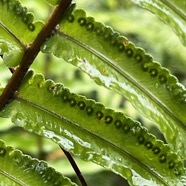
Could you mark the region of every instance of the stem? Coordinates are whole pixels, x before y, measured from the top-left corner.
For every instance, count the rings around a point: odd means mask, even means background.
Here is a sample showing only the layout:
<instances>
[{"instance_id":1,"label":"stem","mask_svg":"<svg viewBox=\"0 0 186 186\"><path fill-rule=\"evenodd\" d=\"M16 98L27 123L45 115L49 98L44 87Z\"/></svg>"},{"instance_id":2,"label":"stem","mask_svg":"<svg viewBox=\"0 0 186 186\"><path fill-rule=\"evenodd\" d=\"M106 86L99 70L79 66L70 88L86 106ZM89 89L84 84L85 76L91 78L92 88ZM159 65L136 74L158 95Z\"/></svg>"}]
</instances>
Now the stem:
<instances>
[{"instance_id":1,"label":"stem","mask_svg":"<svg viewBox=\"0 0 186 186\"><path fill-rule=\"evenodd\" d=\"M66 11L70 5L72 0L61 0L59 4L56 7L47 21L41 31L33 42L29 47L27 47L19 66L13 74L9 81L0 97L0 110L2 110L7 103L11 100L14 94L18 89L22 81L30 66L31 65L38 54L42 45L46 38L50 37L52 31L57 25L60 21L64 15Z\"/></svg>"},{"instance_id":2,"label":"stem","mask_svg":"<svg viewBox=\"0 0 186 186\"><path fill-rule=\"evenodd\" d=\"M65 150L61 147L59 148L61 148L68 159L75 172L79 179L82 185L83 186L88 186L82 174L73 158L69 152Z\"/></svg>"}]
</instances>

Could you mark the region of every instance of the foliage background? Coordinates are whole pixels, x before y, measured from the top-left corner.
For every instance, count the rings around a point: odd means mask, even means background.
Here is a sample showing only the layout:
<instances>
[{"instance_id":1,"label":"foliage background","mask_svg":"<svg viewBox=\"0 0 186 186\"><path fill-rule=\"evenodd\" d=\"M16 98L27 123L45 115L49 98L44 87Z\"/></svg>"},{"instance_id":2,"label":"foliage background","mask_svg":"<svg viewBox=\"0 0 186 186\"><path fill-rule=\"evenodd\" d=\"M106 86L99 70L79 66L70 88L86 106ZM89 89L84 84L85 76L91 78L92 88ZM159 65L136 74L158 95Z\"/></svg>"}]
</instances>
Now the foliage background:
<instances>
[{"instance_id":1,"label":"foliage background","mask_svg":"<svg viewBox=\"0 0 186 186\"><path fill-rule=\"evenodd\" d=\"M77 7L85 9L88 15L92 16L97 20L111 26L128 38L138 46L145 48L148 53L152 54L155 60L159 62L165 67L169 69L179 80L182 84L186 86L186 75L185 71L186 67L186 48L182 46L182 45L177 37L170 28L169 28L153 14L131 3L127 0L101 0L97 1L91 0L76 0ZM71 91L85 95L89 98L102 102L107 106L125 113L138 120L148 127L151 132L161 139L163 139L160 132L153 123L143 118L130 104L125 98L118 95L111 91L107 91L105 88L97 86L88 76L84 74L75 67L68 64L62 60L49 55L40 54L31 68L34 68L36 72L40 72L44 74L46 78L52 79L56 82L62 82L65 86L70 88ZM9 119L4 119L0 118L0 138L6 141L6 143L20 149L24 152L40 159L44 159L53 167L65 175L71 177L73 181L77 181L76 177L69 163L57 145L46 139L24 131L20 128L14 126ZM90 186L97 185L109 186L116 185L121 186L128 185L123 179L116 175L103 169L99 166L89 162L84 162L76 157L77 163L85 176L85 178ZM37 19L45 20L52 8L47 5L44 0L35 0L31 1L25 0L21 0L29 9L30 11L34 13ZM11 74L6 68L0 60L0 76L5 78L2 83L2 87L4 85Z\"/></svg>"}]
</instances>

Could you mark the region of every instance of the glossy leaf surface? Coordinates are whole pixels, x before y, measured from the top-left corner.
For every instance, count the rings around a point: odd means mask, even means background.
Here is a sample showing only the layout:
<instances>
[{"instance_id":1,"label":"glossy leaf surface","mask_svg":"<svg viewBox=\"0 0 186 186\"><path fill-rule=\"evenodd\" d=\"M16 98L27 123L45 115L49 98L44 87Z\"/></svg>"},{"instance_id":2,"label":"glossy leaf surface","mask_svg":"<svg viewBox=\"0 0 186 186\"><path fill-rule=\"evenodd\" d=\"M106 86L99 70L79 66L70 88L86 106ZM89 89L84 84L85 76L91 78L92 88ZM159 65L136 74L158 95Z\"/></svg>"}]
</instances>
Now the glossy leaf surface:
<instances>
[{"instance_id":1,"label":"glossy leaf surface","mask_svg":"<svg viewBox=\"0 0 186 186\"><path fill-rule=\"evenodd\" d=\"M182 0L131 0L132 2L137 4L149 10L154 13L161 19L170 26L173 30L179 37L183 44L186 45L186 1Z\"/></svg>"},{"instance_id":2,"label":"glossy leaf surface","mask_svg":"<svg viewBox=\"0 0 186 186\"><path fill-rule=\"evenodd\" d=\"M145 51L140 48L138 48L126 38L121 36L110 28L96 21L91 17L87 17L83 10L75 10L72 14L71 11L61 23L58 33L46 42L43 46L42 51L51 53L66 60L68 62L78 67L85 72L99 84L116 91L123 95L141 112L147 117L157 123L166 137L167 141L171 143L171 148L179 152L182 156L186 157L186 114L186 90L184 86L180 84L176 78L170 74L168 70L162 67L158 63L154 62L151 56L145 53Z\"/></svg>"},{"instance_id":3,"label":"glossy leaf surface","mask_svg":"<svg viewBox=\"0 0 186 186\"><path fill-rule=\"evenodd\" d=\"M3 58L7 66L17 66L27 45L31 43L35 38L41 29L43 25L42 22L36 21L38 22L34 22L34 18L33 14L28 12L27 8L22 6L20 2L16 0L11 0L7 1L1 0L3 1L0 1L0 35L0 54L3 54L4 58Z\"/></svg>"},{"instance_id":4,"label":"glossy leaf surface","mask_svg":"<svg viewBox=\"0 0 186 186\"><path fill-rule=\"evenodd\" d=\"M43 75L33 75L31 71L25 79L22 85L11 103L1 112L1 116L6 117L12 117L12 122L28 131L33 132L51 139L67 150L79 156L84 160L92 161L101 165L117 173L126 178L131 185L184 185L182 178L185 173L182 160L175 154L171 151L169 147L148 133L146 129L141 126L138 122L131 119L123 114L104 107L101 103L96 103L92 100L88 100L84 97L72 93L61 84L56 84L50 80L44 81Z\"/></svg>"},{"instance_id":5,"label":"glossy leaf surface","mask_svg":"<svg viewBox=\"0 0 186 186\"><path fill-rule=\"evenodd\" d=\"M46 162L37 160L38 159L33 159L29 156L25 155L23 155L21 151L15 149L10 146L6 146L4 142L0 140L0 185L23 186L32 186L36 185L41 186L75 186L75 184L73 183L68 179L64 177L53 169L49 167L48 166Z\"/></svg>"},{"instance_id":6,"label":"glossy leaf surface","mask_svg":"<svg viewBox=\"0 0 186 186\"><path fill-rule=\"evenodd\" d=\"M9 66L14 66L18 65L20 60L22 57L24 51L22 47L17 40L11 37L10 34L8 34L4 28L0 27L0 53L3 57L3 59L6 65Z\"/></svg>"}]
</instances>

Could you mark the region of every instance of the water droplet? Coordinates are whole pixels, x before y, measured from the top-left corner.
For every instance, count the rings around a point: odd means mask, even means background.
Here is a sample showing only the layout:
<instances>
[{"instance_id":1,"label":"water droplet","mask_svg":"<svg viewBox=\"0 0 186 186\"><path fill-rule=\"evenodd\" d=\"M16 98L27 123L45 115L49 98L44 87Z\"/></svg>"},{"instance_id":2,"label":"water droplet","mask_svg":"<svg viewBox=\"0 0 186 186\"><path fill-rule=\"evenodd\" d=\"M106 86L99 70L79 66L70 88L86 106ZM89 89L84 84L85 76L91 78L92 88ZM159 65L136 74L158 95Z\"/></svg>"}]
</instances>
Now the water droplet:
<instances>
[{"instance_id":1,"label":"water droplet","mask_svg":"<svg viewBox=\"0 0 186 186\"><path fill-rule=\"evenodd\" d=\"M42 117L42 116L37 113L36 114L36 123L38 124L42 123L43 118Z\"/></svg>"},{"instance_id":2,"label":"water droplet","mask_svg":"<svg viewBox=\"0 0 186 186\"><path fill-rule=\"evenodd\" d=\"M13 116L13 120L18 126L23 127L24 127L26 123L25 123L24 119L24 115L20 112L17 113L17 114Z\"/></svg>"},{"instance_id":3,"label":"water droplet","mask_svg":"<svg viewBox=\"0 0 186 186\"><path fill-rule=\"evenodd\" d=\"M46 169L47 168L47 164L44 162L40 162L36 165L35 170L38 172L40 172Z\"/></svg>"},{"instance_id":4,"label":"water droplet","mask_svg":"<svg viewBox=\"0 0 186 186\"><path fill-rule=\"evenodd\" d=\"M44 44L41 48L43 52L46 52L48 48L46 44Z\"/></svg>"}]
</instances>

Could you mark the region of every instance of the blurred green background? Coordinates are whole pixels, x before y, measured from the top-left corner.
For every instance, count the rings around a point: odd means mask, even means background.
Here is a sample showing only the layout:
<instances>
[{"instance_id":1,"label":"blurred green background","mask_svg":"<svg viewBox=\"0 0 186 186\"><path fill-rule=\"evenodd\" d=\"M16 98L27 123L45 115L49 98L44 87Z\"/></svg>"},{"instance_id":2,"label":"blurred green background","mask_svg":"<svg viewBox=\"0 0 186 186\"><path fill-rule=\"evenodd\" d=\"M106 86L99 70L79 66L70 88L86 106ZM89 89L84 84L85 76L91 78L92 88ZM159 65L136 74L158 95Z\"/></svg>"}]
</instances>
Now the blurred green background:
<instances>
[{"instance_id":1,"label":"blurred green background","mask_svg":"<svg viewBox=\"0 0 186 186\"><path fill-rule=\"evenodd\" d=\"M182 84L186 85L186 48L182 46L179 40L172 30L168 27L154 15L148 11L141 8L133 4L128 0L101 0L97 1L93 0L76 0L77 8L81 8L86 9L87 15L92 16L97 20L111 26L138 46L143 48L154 57L154 60L159 62L165 67L169 69L179 80ZM118 95L113 92L106 89L95 84L90 78L75 67L65 62L50 55L39 54L32 67L36 72L43 73L47 79L52 79L56 82L61 82L72 91L86 96L87 97L103 103L108 107L121 111L139 121L148 128L150 132L151 132L159 138L164 140L162 134L152 122L143 118L124 97ZM24 130L13 125L9 119L0 119L0 139L3 139L7 145L11 145L34 157L45 160L53 167L64 175L68 176L74 181L78 183L78 181L67 159L58 146L51 141L30 133L24 131ZM83 174L84 174L89 186L101 185L102 186L123 186L128 185L126 181L119 176L104 169L98 165L80 160L78 157L74 157ZM44 0L20 0L29 10L35 14L35 18L38 19L46 20L52 9ZM7 81L11 74L0 58L0 77L1 87L5 86Z\"/></svg>"}]
</instances>

